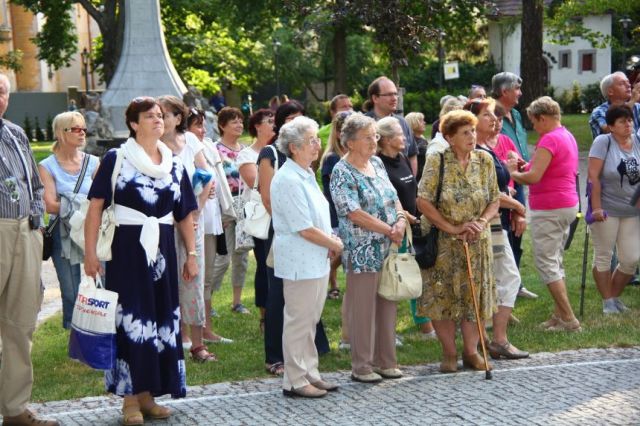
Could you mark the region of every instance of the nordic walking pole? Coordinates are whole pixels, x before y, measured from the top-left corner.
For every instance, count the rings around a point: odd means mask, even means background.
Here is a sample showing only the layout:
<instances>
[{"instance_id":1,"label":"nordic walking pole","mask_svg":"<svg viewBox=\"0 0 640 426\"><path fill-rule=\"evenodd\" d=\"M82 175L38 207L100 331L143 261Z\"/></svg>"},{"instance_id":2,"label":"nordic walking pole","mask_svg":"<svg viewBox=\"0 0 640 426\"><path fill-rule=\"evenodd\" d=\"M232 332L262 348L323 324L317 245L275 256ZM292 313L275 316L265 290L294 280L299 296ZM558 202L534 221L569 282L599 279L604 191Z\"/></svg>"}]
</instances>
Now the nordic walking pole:
<instances>
[{"instance_id":1,"label":"nordic walking pole","mask_svg":"<svg viewBox=\"0 0 640 426\"><path fill-rule=\"evenodd\" d=\"M467 241L463 241L463 245L465 253L467 266L467 272L472 295L474 309L477 327L482 350L486 373L485 374L485 379L488 380L492 379L492 373L489 368L487 354L487 350L485 346L484 335L482 331L479 308L476 291L471 269L471 262L468 243Z\"/></svg>"},{"instance_id":2,"label":"nordic walking pole","mask_svg":"<svg viewBox=\"0 0 640 426\"><path fill-rule=\"evenodd\" d=\"M580 305L579 312L580 318L582 321L583 317L584 305L584 300L586 284L587 261L589 242L589 236L590 230L589 225L585 222L585 235L583 251L582 275L581 277L580 300Z\"/></svg>"}]
</instances>

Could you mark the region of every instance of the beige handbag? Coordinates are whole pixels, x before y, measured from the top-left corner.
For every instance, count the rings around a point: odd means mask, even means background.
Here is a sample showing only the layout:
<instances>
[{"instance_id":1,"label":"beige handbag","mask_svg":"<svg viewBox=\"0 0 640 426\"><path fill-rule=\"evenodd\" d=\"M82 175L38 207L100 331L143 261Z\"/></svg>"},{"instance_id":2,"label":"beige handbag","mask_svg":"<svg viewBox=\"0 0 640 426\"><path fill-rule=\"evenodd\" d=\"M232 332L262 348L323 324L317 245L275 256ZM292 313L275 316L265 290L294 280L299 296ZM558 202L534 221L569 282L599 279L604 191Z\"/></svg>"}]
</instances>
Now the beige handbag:
<instances>
[{"instance_id":1,"label":"beige handbag","mask_svg":"<svg viewBox=\"0 0 640 426\"><path fill-rule=\"evenodd\" d=\"M103 212L101 223L99 230L96 251L97 256L100 261L110 261L112 257L111 248L116 226L115 213L115 205L114 198L116 182L122 165L123 155L122 149L118 149L115 163L111 179L112 196L111 203Z\"/></svg>"},{"instance_id":2,"label":"beige handbag","mask_svg":"<svg viewBox=\"0 0 640 426\"><path fill-rule=\"evenodd\" d=\"M422 279L420 269L415 259L415 255L412 248L412 234L410 226L408 224L405 229L405 236L407 243L407 253L398 253L398 245L394 243L391 245L389 253L383 264L378 292L381 297L391 301L397 301L414 299L421 296L422 292Z\"/></svg>"}]
</instances>

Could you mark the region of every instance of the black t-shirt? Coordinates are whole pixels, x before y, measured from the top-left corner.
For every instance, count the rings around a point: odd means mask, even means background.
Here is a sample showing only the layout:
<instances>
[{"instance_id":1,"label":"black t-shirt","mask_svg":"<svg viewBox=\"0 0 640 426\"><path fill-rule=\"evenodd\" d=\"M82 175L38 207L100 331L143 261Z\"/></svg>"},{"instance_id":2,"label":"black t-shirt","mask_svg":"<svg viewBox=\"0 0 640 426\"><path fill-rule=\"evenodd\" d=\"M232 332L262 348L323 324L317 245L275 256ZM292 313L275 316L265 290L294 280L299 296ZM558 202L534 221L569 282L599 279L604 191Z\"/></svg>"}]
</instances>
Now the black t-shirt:
<instances>
[{"instance_id":1,"label":"black t-shirt","mask_svg":"<svg viewBox=\"0 0 640 426\"><path fill-rule=\"evenodd\" d=\"M402 207L412 215L417 215L417 183L410 166L408 159L401 153L394 158L388 157L380 153L378 156L382 160L390 180L397 192Z\"/></svg>"},{"instance_id":2,"label":"black t-shirt","mask_svg":"<svg viewBox=\"0 0 640 426\"><path fill-rule=\"evenodd\" d=\"M494 163L499 190L504 193L509 194L508 184L510 180L510 174L506 166L495 154L491 149L484 147L478 146L477 149L487 152L492 156ZM510 227L510 217L511 213L510 209L502 208L500 210L502 228L508 230Z\"/></svg>"},{"instance_id":3,"label":"black t-shirt","mask_svg":"<svg viewBox=\"0 0 640 426\"><path fill-rule=\"evenodd\" d=\"M422 176L423 170L426 160L426 154L428 145L428 141L423 137L417 138L415 138L418 150L417 159L418 166L417 170L416 181L419 183Z\"/></svg>"},{"instance_id":4,"label":"black t-shirt","mask_svg":"<svg viewBox=\"0 0 640 426\"><path fill-rule=\"evenodd\" d=\"M274 144L263 147L260 152L258 157L257 164L259 165L262 159L266 158L270 160L271 165L275 170L275 158L273 148L275 148L278 155L278 168L282 167L282 166L287 159L286 155L279 151L274 142Z\"/></svg>"},{"instance_id":5,"label":"black t-shirt","mask_svg":"<svg viewBox=\"0 0 640 426\"><path fill-rule=\"evenodd\" d=\"M325 196L329 203L331 219L331 224L332 228L338 228L338 219L337 214L330 190L330 178L332 171L335 166L340 160L340 156L335 153L330 153L324 160L322 164L321 175L322 178L323 192Z\"/></svg>"}]
</instances>

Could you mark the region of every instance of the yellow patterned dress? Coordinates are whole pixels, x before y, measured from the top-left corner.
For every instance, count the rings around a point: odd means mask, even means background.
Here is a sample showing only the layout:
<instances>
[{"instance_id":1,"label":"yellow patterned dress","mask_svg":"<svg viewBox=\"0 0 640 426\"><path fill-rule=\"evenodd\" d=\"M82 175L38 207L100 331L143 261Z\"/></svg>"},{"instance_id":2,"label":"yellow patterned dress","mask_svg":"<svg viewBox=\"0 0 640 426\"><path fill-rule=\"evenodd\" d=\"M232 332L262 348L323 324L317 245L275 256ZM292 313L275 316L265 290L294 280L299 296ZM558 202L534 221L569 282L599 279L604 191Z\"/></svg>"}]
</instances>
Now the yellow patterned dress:
<instances>
[{"instance_id":1,"label":"yellow patterned dress","mask_svg":"<svg viewBox=\"0 0 640 426\"><path fill-rule=\"evenodd\" d=\"M423 294L418 301L418 315L429 317L433 320L464 320L475 321L475 318L468 278L466 260L462 242L445 233L440 230L438 245L438 255L435 265L427 270L422 270L423 286ZM488 153L476 150L472 152L466 171L462 169L451 150L444 150L444 173L441 196L438 209L442 216L451 223L457 225L479 218L487 206L499 199L499 192L493 160ZM493 258L490 231L488 225L477 243L470 244L471 269L479 296L480 316L484 319L490 318L496 310L496 291L493 273ZM428 200L435 205L436 192L439 178L440 154L432 154L427 157L423 175L418 188L418 197Z\"/></svg>"}]
</instances>

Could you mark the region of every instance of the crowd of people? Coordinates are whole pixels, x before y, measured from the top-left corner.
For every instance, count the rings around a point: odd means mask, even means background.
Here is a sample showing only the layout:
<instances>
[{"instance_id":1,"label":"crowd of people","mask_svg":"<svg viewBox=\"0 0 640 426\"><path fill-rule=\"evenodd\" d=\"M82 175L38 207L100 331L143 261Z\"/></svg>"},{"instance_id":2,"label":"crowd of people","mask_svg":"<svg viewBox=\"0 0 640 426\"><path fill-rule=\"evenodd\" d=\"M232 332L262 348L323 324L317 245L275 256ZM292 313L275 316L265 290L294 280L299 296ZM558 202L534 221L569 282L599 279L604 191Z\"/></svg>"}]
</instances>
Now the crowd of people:
<instances>
[{"instance_id":1,"label":"crowd of people","mask_svg":"<svg viewBox=\"0 0 640 426\"><path fill-rule=\"evenodd\" d=\"M439 341L442 349L441 373L453 373L460 369L456 333L462 333L462 367L478 370L492 369L477 349L486 346L492 359L518 359L530 356L508 340L508 325L519 322L512 313L518 297L538 297L523 286L520 270L523 233L529 228L535 267L555 303L541 329L552 332L578 332L582 329L567 296L563 251L578 210L578 144L563 124L559 104L546 95L522 107L539 138L531 153L518 105L524 81L514 73L502 72L492 78L489 98L483 86L473 84L467 96L445 96L429 139L423 113L397 114L400 93L388 77L379 77L370 84L362 112L355 112L348 95L337 95L330 103L331 122L322 128L305 114L304 106L293 99L247 117L238 108L222 107L218 113L219 140L213 141L205 136L205 113L172 96L133 98L125 114L130 136L123 145L99 158L83 153L87 130L83 116L76 111L59 114L53 123L56 139L50 156L36 165L24 132L16 125L0 119L0 251L0 331L4 350L0 375L0 410L4 424L59 424L52 420L38 420L27 408L32 386L31 339L41 299L42 219L45 210L54 223L52 256L63 299L63 328L70 328L83 265L87 277L105 276L106 289L119 293L116 321L117 350L115 367L105 372L106 390L123 398L123 424L136 425L172 414L154 398L167 394L177 399L186 395L186 352L194 362L217 362L207 343L234 343L213 331L217 313L212 302L229 268L233 295L230 311L240 315L252 312L242 301L251 250L255 259L255 303L263 336L265 369L281 377L284 396L319 398L339 387L321 377L318 357L331 349L321 318L326 298L342 300L340 349L351 351L351 380L369 384L402 377L395 349L403 344L396 334L398 303L378 295L383 265L393 243L402 253L412 249L407 230L416 238L427 234L433 225L439 230L436 264L422 271L422 295L407 302L422 339ZM619 296L634 277L640 257L639 210L630 203L640 181L640 83L633 88L623 72L604 77L600 87L607 102L595 109L590 122L594 137L588 162L590 228L594 244L593 275L607 315L628 311ZM113 204L117 226L111 247L112 259L101 263L96 252L102 212ZM272 218L262 239L248 233L244 206L260 202ZM87 200L83 248L70 237L77 197ZM10 87L8 78L0 73L0 118L7 108ZM344 268L347 289L341 293L336 276ZM252 144L240 143L246 121Z\"/></svg>"}]
</instances>

